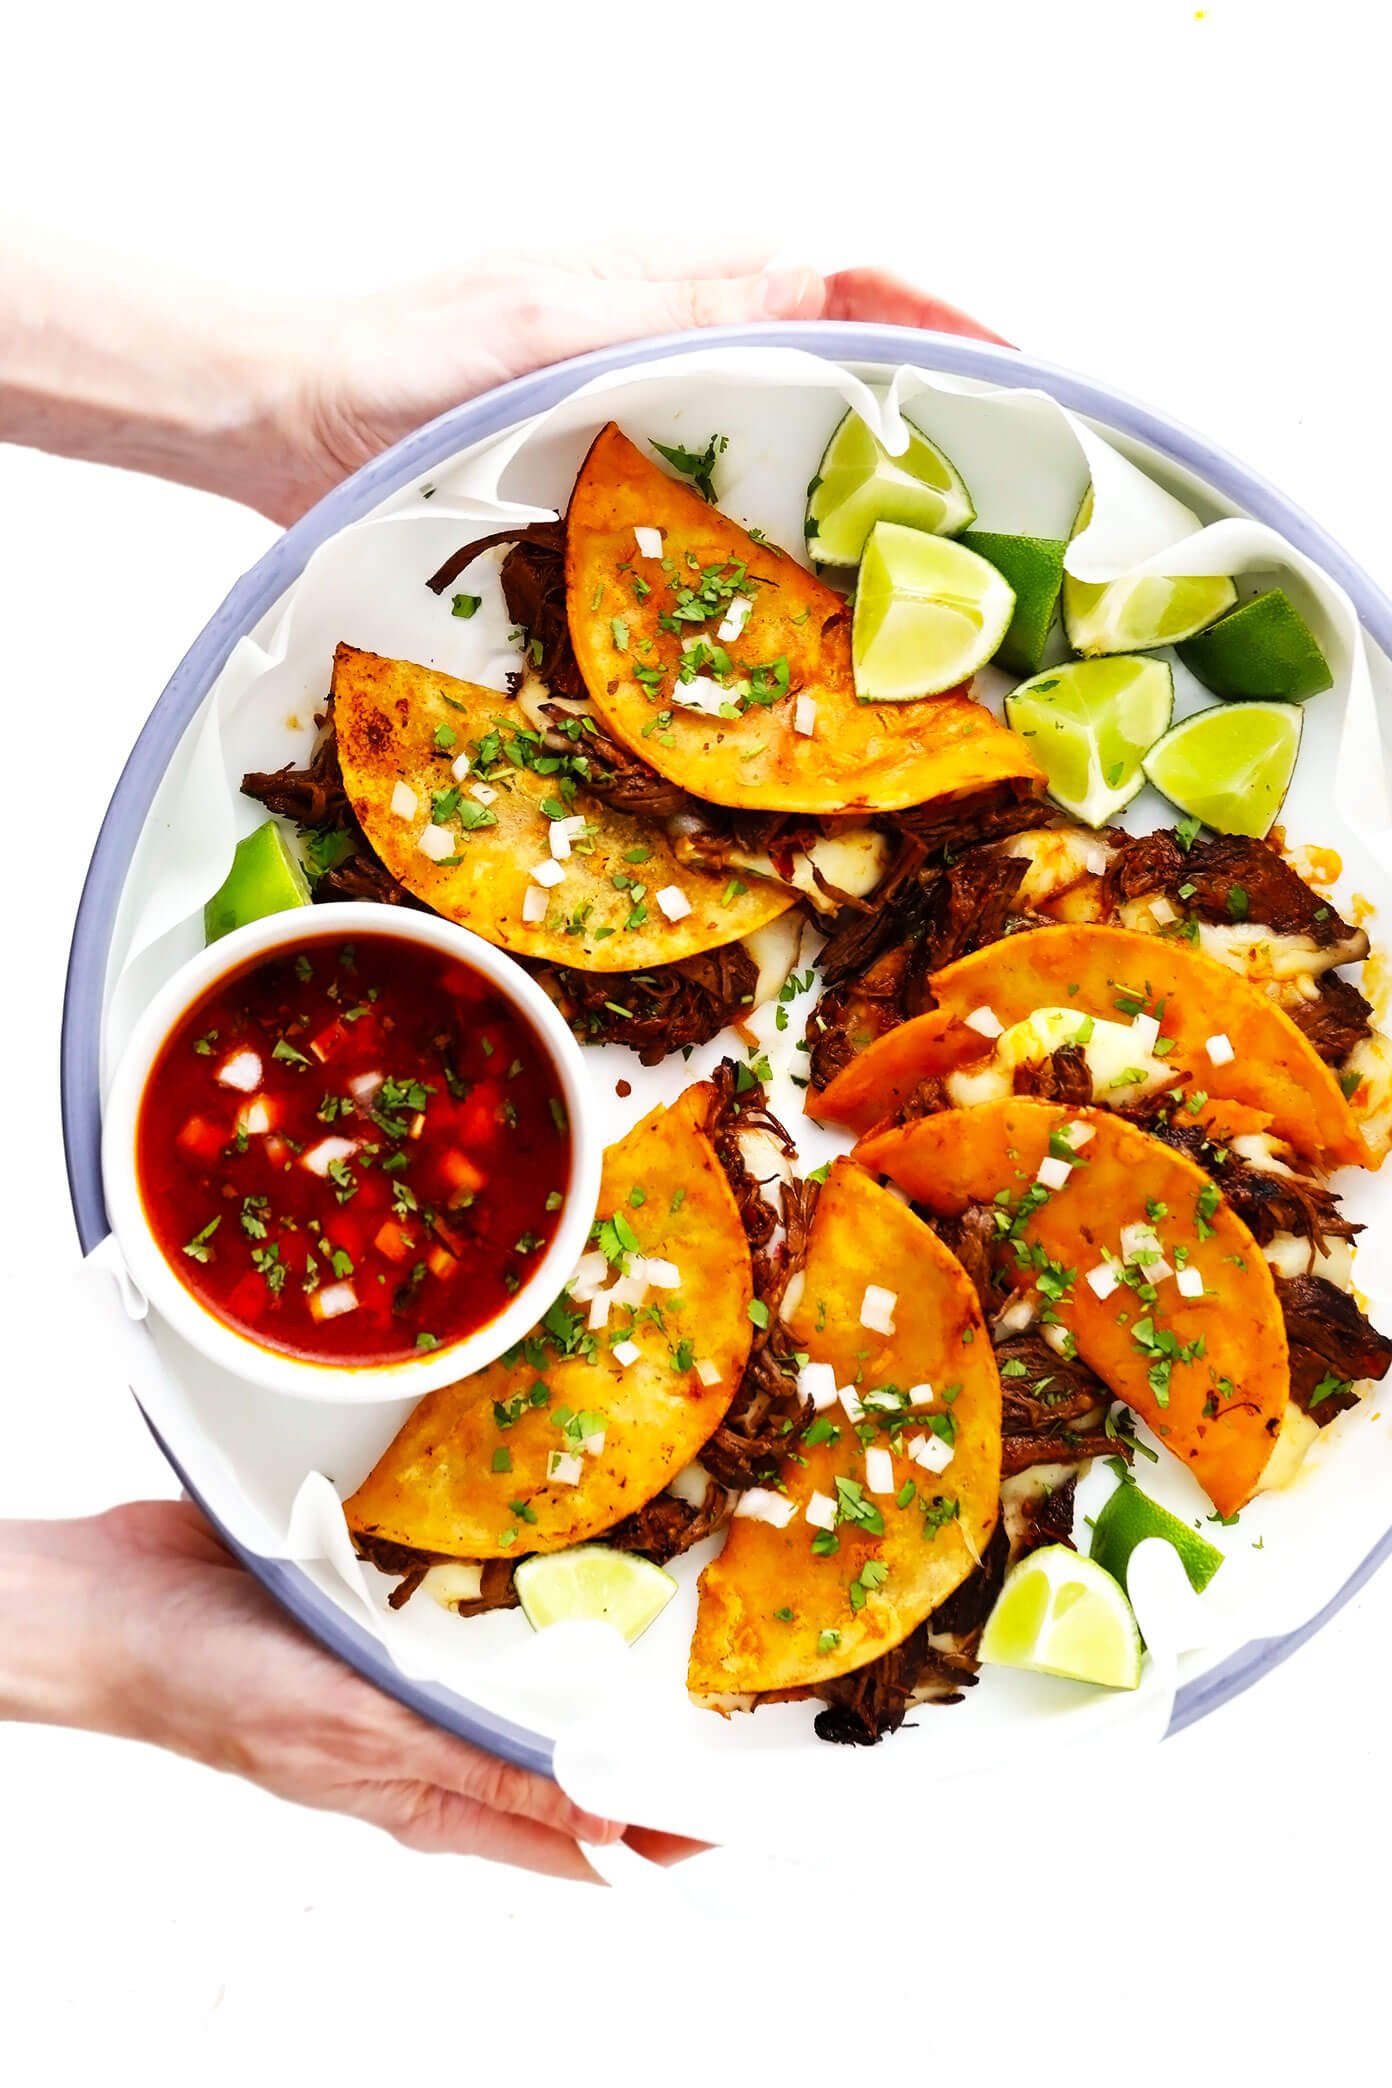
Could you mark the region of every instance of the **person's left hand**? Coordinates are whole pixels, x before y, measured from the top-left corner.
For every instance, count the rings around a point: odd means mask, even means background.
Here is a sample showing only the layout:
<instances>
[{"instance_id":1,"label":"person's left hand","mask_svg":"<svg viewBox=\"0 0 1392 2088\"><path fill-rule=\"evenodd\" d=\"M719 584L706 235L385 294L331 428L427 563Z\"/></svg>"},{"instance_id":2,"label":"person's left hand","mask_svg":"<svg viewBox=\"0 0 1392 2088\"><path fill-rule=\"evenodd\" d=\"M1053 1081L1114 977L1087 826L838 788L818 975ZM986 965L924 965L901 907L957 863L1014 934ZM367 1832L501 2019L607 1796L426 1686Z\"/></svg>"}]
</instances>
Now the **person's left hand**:
<instances>
[{"instance_id":1,"label":"person's left hand","mask_svg":"<svg viewBox=\"0 0 1392 2088\"><path fill-rule=\"evenodd\" d=\"M877 269L852 269L823 277L809 269L763 271L758 253L663 252L610 248L573 259L509 253L492 256L423 283L354 299L298 307L281 339L289 345L276 418L278 439L245 467L256 481L229 490L287 525L349 473L436 414L509 379L578 354L637 337L756 321L859 320L906 325L998 341L1002 338L939 299Z\"/></svg>"}]
</instances>

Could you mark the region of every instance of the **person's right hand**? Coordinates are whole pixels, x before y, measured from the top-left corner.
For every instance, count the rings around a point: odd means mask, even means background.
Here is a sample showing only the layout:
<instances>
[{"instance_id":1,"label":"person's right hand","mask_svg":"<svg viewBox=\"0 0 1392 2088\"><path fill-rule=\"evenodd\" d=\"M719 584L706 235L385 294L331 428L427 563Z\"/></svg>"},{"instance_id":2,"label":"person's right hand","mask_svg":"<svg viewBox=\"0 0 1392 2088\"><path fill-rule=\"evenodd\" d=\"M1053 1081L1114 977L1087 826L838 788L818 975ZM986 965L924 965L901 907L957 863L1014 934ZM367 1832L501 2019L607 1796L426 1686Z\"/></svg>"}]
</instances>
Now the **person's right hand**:
<instances>
[{"instance_id":1,"label":"person's right hand","mask_svg":"<svg viewBox=\"0 0 1392 2088\"><path fill-rule=\"evenodd\" d=\"M366 1819L415 1849L472 1854L570 1879L595 1879L576 1842L603 1844L623 1838L653 1860L672 1862L696 1845L592 1816L577 1808L554 1783L503 1762L429 1725L325 1652L295 1625L228 1552L191 1502L131 1503L85 1521L0 1525L0 1714L85 1727L147 1741L245 1777L281 1798Z\"/></svg>"}]
</instances>

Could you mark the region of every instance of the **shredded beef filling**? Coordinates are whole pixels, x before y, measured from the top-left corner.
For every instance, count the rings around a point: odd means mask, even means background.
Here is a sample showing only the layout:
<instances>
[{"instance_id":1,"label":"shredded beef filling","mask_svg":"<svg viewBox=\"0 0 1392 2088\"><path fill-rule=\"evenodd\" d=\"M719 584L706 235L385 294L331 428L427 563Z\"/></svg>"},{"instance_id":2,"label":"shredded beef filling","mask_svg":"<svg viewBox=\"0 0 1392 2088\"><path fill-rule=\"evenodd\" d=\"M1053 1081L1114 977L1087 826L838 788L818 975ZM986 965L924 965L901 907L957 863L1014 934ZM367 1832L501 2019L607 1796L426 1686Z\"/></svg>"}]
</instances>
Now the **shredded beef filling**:
<instances>
[{"instance_id":1,"label":"shredded beef filling","mask_svg":"<svg viewBox=\"0 0 1392 2088\"><path fill-rule=\"evenodd\" d=\"M1131 899L1158 894L1168 896L1178 908L1208 922L1223 925L1250 920L1280 934L1305 935L1320 949L1359 939L1359 931L1343 920L1326 900L1305 883L1277 849L1264 840L1224 835L1194 842L1186 852L1171 829L1140 836L1119 836L1119 846L1103 882L1104 901L1114 908Z\"/></svg>"},{"instance_id":2,"label":"shredded beef filling","mask_svg":"<svg viewBox=\"0 0 1392 2088\"><path fill-rule=\"evenodd\" d=\"M1311 1178L1272 1173L1242 1160L1227 1147L1214 1141L1183 1109L1173 1110L1169 1096L1162 1096L1152 1105L1121 1113L1202 1167L1222 1190L1224 1196L1263 1247L1278 1233L1291 1233L1308 1241L1317 1252L1333 1240L1353 1240L1363 1228L1341 1215L1336 1194Z\"/></svg>"},{"instance_id":3,"label":"shredded beef filling","mask_svg":"<svg viewBox=\"0 0 1392 2088\"><path fill-rule=\"evenodd\" d=\"M1382 1380L1392 1363L1392 1341L1375 1331L1353 1297L1322 1277L1306 1275L1275 1281L1289 1342L1292 1398L1322 1426L1358 1399L1351 1385L1362 1379Z\"/></svg>"},{"instance_id":4,"label":"shredded beef filling","mask_svg":"<svg viewBox=\"0 0 1392 2088\"><path fill-rule=\"evenodd\" d=\"M584 1041L623 1043L638 1051L643 1064L656 1064L678 1049L704 1043L749 1013L758 977L757 967L744 945L736 942L700 955L632 973L591 973L554 965L542 968L541 977L574 1032Z\"/></svg>"},{"instance_id":5,"label":"shredded beef filling","mask_svg":"<svg viewBox=\"0 0 1392 2088\"><path fill-rule=\"evenodd\" d=\"M1093 1098L1092 1077L1084 1051L1078 1045L1067 1045L1058 1048L1042 1061L1022 1064L1014 1069L1012 1081L1013 1092L1074 1107L1090 1104Z\"/></svg>"},{"instance_id":6,"label":"shredded beef filling","mask_svg":"<svg viewBox=\"0 0 1392 2088\"><path fill-rule=\"evenodd\" d=\"M428 1552L355 1532L352 1537L357 1555L388 1576L400 1576L399 1583L388 1598L389 1607L400 1609L415 1593L433 1565L462 1563L450 1555ZM460 1617L472 1617L494 1610L518 1607L518 1599L513 1585L514 1561L497 1559L482 1562L480 1597L457 1606Z\"/></svg>"},{"instance_id":7,"label":"shredded beef filling","mask_svg":"<svg viewBox=\"0 0 1392 2088\"><path fill-rule=\"evenodd\" d=\"M1002 1477L1006 1477L1043 1463L1079 1464L1097 1455L1117 1454L1129 1459L1132 1450L1124 1438L1107 1434L1103 1425L1113 1398L1107 1387L1080 1359L1063 1359L1037 1334L1025 1333L998 1344L995 1353L1002 1380Z\"/></svg>"},{"instance_id":8,"label":"shredded beef filling","mask_svg":"<svg viewBox=\"0 0 1392 2088\"><path fill-rule=\"evenodd\" d=\"M1324 1061L1334 1067L1342 1066L1355 1047L1372 1033L1372 1005L1350 981L1331 971L1322 975L1317 982L1318 998L1312 1001L1302 1000L1291 1003L1286 1011Z\"/></svg>"},{"instance_id":9,"label":"shredded beef filling","mask_svg":"<svg viewBox=\"0 0 1392 2088\"><path fill-rule=\"evenodd\" d=\"M720 1525L725 1505L724 1491L717 1485L710 1485L700 1503L693 1504L665 1491L604 1533L603 1542L611 1548L642 1555L655 1564L664 1565L710 1535Z\"/></svg>"}]
</instances>

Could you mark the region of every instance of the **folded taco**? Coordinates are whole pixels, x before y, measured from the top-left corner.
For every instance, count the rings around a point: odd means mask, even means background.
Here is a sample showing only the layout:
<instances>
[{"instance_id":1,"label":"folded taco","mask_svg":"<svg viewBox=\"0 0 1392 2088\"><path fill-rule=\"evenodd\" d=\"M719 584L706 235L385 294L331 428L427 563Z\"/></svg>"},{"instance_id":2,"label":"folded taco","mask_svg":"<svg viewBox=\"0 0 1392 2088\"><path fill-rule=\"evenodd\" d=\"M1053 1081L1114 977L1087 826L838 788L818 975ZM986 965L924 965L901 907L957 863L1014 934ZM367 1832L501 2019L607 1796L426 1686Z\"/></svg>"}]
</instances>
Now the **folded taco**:
<instances>
[{"instance_id":1,"label":"folded taco","mask_svg":"<svg viewBox=\"0 0 1392 2088\"><path fill-rule=\"evenodd\" d=\"M716 1086L700 1082L670 1107L655 1109L607 1153L593 1241L571 1283L535 1330L507 1358L424 1399L344 1506L358 1550L388 1571L419 1575L437 1561L508 1562L530 1553L555 1551L594 1537L644 1512L687 1467L726 1414L742 1379L751 1339L751 1254L739 1204L708 1133L720 1101Z\"/></svg>"},{"instance_id":2,"label":"folded taco","mask_svg":"<svg viewBox=\"0 0 1392 2088\"><path fill-rule=\"evenodd\" d=\"M817 814L893 809L973 793L1007 780L1032 793L1042 780L1023 742L961 689L911 703L869 704L858 701L852 678L849 605L786 553L748 533L687 487L669 478L611 422L595 439L575 484L566 521L567 608L575 658L596 711L608 730L661 775L713 805Z\"/></svg>"},{"instance_id":3,"label":"folded taco","mask_svg":"<svg viewBox=\"0 0 1392 2088\"><path fill-rule=\"evenodd\" d=\"M930 1010L882 1034L809 1101L810 1113L862 1131L902 1110L960 1106L1021 1092L1126 1111L1168 1090L1240 1104L1253 1113L1253 1128L1269 1130L1320 1167L1368 1161L1369 1156L1346 1094L1331 1068L1273 997L1190 944L1100 924L1062 924L1010 934L930 975Z\"/></svg>"},{"instance_id":4,"label":"folded taco","mask_svg":"<svg viewBox=\"0 0 1392 2088\"><path fill-rule=\"evenodd\" d=\"M801 1360L798 1386L806 1406L767 1485L741 1494L723 1551L703 1572L688 1676L693 1696L717 1709L746 1708L771 1696L817 1694L844 1705L847 1678L881 1661L922 1631L979 1568L996 1529L1000 1491L1001 1387L975 1291L963 1270L922 1221L849 1161L837 1161L817 1202L800 1274L784 1303L788 1340ZM933 1664L925 1641L915 1674Z\"/></svg>"}]
</instances>

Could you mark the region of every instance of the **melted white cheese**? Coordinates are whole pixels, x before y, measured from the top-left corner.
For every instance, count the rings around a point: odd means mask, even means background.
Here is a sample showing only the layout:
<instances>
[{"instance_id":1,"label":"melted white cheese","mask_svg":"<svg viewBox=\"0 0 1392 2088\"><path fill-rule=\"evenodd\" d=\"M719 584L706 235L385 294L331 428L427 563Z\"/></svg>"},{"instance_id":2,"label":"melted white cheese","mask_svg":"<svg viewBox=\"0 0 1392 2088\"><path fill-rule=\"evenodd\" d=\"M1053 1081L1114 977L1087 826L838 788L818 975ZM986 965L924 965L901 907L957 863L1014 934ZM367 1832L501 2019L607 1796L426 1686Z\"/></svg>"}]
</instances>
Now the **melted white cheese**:
<instances>
[{"instance_id":1,"label":"melted white cheese","mask_svg":"<svg viewBox=\"0 0 1392 2088\"><path fill-rule=\"evenodd\" d=\"M1094 1098L1104 1104L1127 1103L1173 1084L1174 1069L1146 1048L1131 1024L1081 1016L1075 1008L1040 1008L1027 1018L1006 1028L996 1041L994 1055L987 1063L948 1075L946 1085L954 1106L962 1107L1010 1094L1015 1067L1040 1063L1061 1047L1076 1043L1082 1051L1091 1077ZM1141 1079L1128 1078L1139 1072Z\"/></svg>"},{"instance_id":2,"label":"melted white cheese","mask_svg":"<svg viewBox=\"0 0 1392 2088\"><path fill-rule=\"evenodd\" d=\"M866 896L881 882L889 861L891 845L887 836L868 826L820 837L808 851L794 853L790 877L783 877L767 853L729 849L726 859L730 865L799 891L817 911L830 915L836 911L840 901L822 892L814 878L813 867L837 890L858 898Z\"/></svg>"}]
</instances>

